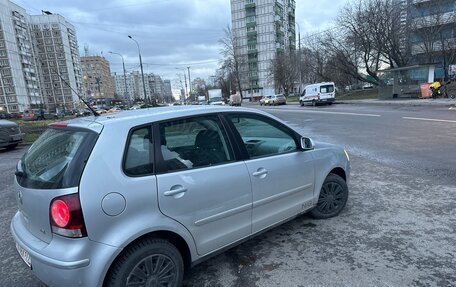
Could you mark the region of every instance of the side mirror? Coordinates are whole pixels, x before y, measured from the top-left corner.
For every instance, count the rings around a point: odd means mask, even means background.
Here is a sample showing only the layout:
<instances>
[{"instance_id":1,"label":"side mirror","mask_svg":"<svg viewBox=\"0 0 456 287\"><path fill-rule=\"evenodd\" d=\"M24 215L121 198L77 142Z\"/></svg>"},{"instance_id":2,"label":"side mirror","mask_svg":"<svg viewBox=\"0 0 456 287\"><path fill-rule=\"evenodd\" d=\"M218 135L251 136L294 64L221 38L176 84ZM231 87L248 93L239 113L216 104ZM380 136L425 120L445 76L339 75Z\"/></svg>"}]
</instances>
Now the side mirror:
<instances>
[{"instance_id":1,"label":"side mirror","mask_svg":"<svg viewBox=\"0 0 456 287\"><path fill-rule=\"evenodd\" d=\"M305 137L301 137L301 149L304 151L313 150L315 147L315 145L312 139L310 138Z\"/></svg>"}]
</instances>

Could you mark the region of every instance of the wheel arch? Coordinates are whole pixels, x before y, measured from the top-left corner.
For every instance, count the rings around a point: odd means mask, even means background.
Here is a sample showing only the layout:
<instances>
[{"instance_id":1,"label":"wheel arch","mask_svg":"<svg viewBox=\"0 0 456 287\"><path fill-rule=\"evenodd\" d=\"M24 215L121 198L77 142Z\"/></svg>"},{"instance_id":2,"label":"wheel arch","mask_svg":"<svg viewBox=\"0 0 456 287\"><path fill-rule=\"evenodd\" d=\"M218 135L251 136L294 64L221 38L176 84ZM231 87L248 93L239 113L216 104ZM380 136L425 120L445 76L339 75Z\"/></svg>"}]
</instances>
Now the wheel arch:
<instances>
[{"instance_id":1,"label":"wheel arch","mask_svg":"<svg viewBox=\"0 0 456 287\"><path fill-rule=\"evenodd\" d=\"M155 239L163 239L168 241L176 247L181 255L184 263L184 272L187 272L191 268L192 257L190 249L187 243L183 237L176 233L172 231L166 230L159 230L147 233L140 236L130 242L112 259L108 268L107 268L102 281L103 285L101 286L106 286L106 281L109 275L114 264L122 254L127 251L128 248L134 245L143 240L152 238Z\"/></svg>"},{"instance_id":2,"label":"wheel arch","mask_svg":"<svg viewBox=\"0 0 456 287\"><path fill-rule=\"evenodd\" d=\"M330 174L335 174L339 176L344 179L345 182L347 182L347 179L346 174L344 169L340 167L335 167L337 168L334 168L329 172L327 176Z\"/></svg>"}]
</instances>

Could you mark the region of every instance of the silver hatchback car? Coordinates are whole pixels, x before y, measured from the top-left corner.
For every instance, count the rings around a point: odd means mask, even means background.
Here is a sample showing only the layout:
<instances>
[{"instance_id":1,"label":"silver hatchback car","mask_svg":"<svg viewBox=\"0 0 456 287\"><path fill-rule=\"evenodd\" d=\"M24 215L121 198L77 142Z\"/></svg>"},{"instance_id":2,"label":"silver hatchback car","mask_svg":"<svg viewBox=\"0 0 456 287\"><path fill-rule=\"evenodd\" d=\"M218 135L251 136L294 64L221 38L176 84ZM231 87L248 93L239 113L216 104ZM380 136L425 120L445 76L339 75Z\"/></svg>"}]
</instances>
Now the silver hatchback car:
<instances>
[{"instance_id":1,"label":"silver hatchback car","mask_svg":"<svg viewBox=\"0 0 456 287\"><path fill-rule=\"evenodd\" d=\"M53 124L29 149L18 164L15 175L16 196L19 209L11 223L11 230L19 254L39 279L50 286L180 286L186 270L217 252L222 251L250 237L309 211L315 218L328 218L338 215L344 207L348 198L349 158L344 149L324 143L313 143L311 139L302 136L278 119L266 113L249 109L225 107L190 106L148 109L77 119Z\"/></svg>"}]
</instances>

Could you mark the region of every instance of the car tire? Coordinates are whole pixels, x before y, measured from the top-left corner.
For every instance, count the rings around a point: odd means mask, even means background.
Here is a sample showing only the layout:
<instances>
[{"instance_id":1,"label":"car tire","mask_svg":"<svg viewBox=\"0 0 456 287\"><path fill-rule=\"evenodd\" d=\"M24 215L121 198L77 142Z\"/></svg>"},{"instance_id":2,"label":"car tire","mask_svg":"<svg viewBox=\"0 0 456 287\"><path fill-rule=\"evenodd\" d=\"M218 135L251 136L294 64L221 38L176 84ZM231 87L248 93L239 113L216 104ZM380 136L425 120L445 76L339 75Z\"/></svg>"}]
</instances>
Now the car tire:
<instances>
[{"instance_id":1,"label":"car tire","mask_svg":"<svg viewBox=\"0 0 456 287\"><path fill-rule=\"evenodd\" d=\"M159 286L160 279L167 279L167 286L181 286L184 272L184 266L182 256L176 247L167 240L150 238L141 241L131 246L122 252L113 264L106 280L105 286L110 287L123 287L135 282L144 282L144 286ZM135 276L134 274L142 273L144 276ZM152 266L152 271L147 268Z\"/></svg>"},{"instance_id":2,"label":"car tire","mask_svg":"<svg viewBox=\"0 0 456 287\"><path fill-rule=\"evenodd\" d=\"M302 101L299 102L301 107L304 106L304 102Z\"/></svg>"},{"instance_id":3,"label":"car tire","mask_svg":"<svg viewBox=\"0 0 456 287\"><path fill-rule=\"evenodd\" d=\"M310 215L317 219L324 219L333 217L338 215L342 210L345 206L348 199L348 186L343 178L335 174L329 174L325 180L322 186L319 197L318 202L315 208L310 211Z\"/></svg>"}]
</instances>

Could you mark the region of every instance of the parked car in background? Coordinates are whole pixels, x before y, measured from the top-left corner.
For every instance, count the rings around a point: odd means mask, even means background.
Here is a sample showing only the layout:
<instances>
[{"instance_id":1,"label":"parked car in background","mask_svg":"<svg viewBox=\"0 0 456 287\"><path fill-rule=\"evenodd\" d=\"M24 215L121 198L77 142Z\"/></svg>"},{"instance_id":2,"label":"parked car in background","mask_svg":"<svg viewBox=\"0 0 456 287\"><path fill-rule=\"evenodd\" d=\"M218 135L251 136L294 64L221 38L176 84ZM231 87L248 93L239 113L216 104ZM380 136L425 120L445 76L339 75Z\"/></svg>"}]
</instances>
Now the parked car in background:
<instances>
[{"instance_id":1,"label":"parked car in background","mask_svg":"<svg viewBox=\"0 0 456 287\"><path fill-rule=\"evenodd\" d=\"M114 108L109 108L111 109L107 110L107 113L113 113L123 111L121 109L117 107L112 107Z\"/></svg>"},{"instance_id":2,"label":"parked car in background","mask_svg":"<svg viewBox=\"0 0 456 287\"><path fill-rule=\"evenodd\" d=\"M9 119L13 118L13 115L5 111L1 111L0 114L0 119Z\"/></svg>"},{"instance_id":3,"label":"parked car in background","mask_svg":"<svg viewBox=\"0 0 456 287\"><path fill-rule=\"evenodd\" d=\"M326 103L330 105L335 101L335 84L332 82L322 82L324 83L319 83L306 86L299 100L301 106L305 106L305 103L310 103L314 106L320 103Z\"/></svg>"},{"instance_id":4,"label":"parked car in background","mask_svg":"<svg viewBox=\"0 0 456 287\"><path fill-rule=\"evenodd\" d=\"M63 118L65 116L64 113L58 112L60 113L51 113L49 112L45 109L31 109L29 110L24 111L22 118L25 121L48 120L51 119Z\"/></svg>"},{"instance_id":5,"label":"parked car in background","mask_svg":"<svg viewBox=\"0 0 456 287\"><path fill-rule=\"evenodd\" d=\"M0 148L13 149L21 142L23 141L24 134L21 131L18 125L15 123L11 121L5 120L0 120Z\"/></svg>"},{"instance_id":6,"label":"parked car in background","mask_svg":"<svg viewBox=\"0 0 456 287\"><path fill-rule=\"evenodd\" d=\"M274 95L270 97L267 101L267 104L271 106L282 105L286 105L286 97L282 94L277 94L279 95Z\"/></svg>"},{"instance_id":7,"label":"parked car in background","mask_svg":"<svg viewBox=\"0 0 456 287\"><path fill-rule=\"evenodd\" d=\"M272 96L263 96L259 101L259 102L261 106L266 105L267 105L269 100Z\"/></svg>"},{"instance_id":8,"label":"parked car in background","mask_svg":"<svg viewBox=\"0 0 456 287\"><path fill-rule=\"evenodd\" d=\"M83 117L92 115L92 113L89 109L85 108L84 109L80 109L76 110L74 115L77 117Z\"/></svg>"},{"instance_id":9,"label":"parked car in background","mask_svg":"<svg viewBox=\"0 0 456 287\"><path fill-rule=\"evenodd\" d=\"M19 254L37 277L49 286L180 286L185 270L225 248L233 246L248 238L306 212L317 218L329 218L339 214L347 203L350 167L348 155L342 148L324 143L315 143L275 117L257 110L216 106L188 106L184 107L165 107L160 109L132 111L77 119L52 124L27 151L17 165L15 183L18 211L11 221L11 233L16 243Z\"/></svg>"},{"instance_id":10,"label":"parked car in background","mask_svg":"<svg viewBox=\"0 0 456 287\"><path fill-rule=\"evenodd\" d=\"M230 95L229 104L231 106L241 106L242 104L242 99L240 94L232 94L234 95Z\"/></svg>"}]
</instances>

